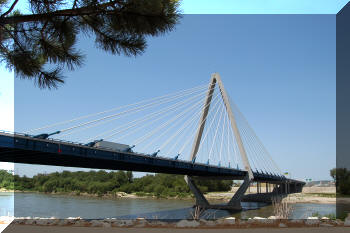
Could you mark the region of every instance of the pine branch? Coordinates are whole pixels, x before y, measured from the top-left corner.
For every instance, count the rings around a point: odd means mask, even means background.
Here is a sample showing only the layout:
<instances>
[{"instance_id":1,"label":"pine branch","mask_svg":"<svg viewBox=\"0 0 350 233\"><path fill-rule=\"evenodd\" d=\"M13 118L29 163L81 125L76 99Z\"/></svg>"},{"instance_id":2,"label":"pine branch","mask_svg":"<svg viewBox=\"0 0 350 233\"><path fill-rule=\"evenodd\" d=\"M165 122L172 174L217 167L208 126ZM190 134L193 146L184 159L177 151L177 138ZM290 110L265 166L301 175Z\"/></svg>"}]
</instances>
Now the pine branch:
<instances>
[{"instance_id":1,"label":"pine branch","mask_svg":"<svg viewBox=\"0 0 350 233\"><path fill-rule=\"evenodd\" d=\"M77 16L81 16L85 15L86 16L100 13L111 14L115 13L115 11L104 11L100 10L103 9L109 6L111 6L117 3L117 1L111 1L111 2L99 5L99 8L98 8L91 6L77 8L73 9L69 9L59 10L51 12L35 14L27 15L20 15L12 16L0 19L0 24L4 25L5 24L16 24L20 23L38 21L49 20L55 17L66 16L71 16L69 17Z\"/></svg>"},{"instance_id":2,"label":"pine branch","mask_svg":"<svg viewBox=\"0 0 350 233\"><path fill-rule=\"evenodd\" d=\"M14 2L8 10L9 11L7 11L3 14L0 16L0 18L4 17L12 12L12 11L18 2L18 0L15 0Z\"/></svg>"}]
</instances>

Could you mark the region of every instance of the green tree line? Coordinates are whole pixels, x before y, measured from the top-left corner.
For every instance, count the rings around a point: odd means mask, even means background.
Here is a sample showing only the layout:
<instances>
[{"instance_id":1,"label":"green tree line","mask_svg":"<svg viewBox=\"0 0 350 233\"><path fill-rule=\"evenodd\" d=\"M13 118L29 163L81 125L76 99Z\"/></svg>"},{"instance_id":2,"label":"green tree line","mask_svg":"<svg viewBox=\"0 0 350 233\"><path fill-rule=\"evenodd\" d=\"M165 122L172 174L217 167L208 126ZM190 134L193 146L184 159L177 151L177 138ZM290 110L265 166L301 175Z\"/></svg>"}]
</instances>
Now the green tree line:
<instances>
[{"instance_id":1,"label":"green tree line","mask_svg":"<svg viewBox=\"0 0 350 233\"><path fill-rule=\"evenodd\" d=\"M8 189L13 189L23 191L33 191L49 193L84 193L101 195L108 194L114 194L118 192L135 193L138 195L150 195L160 197L176 197L174 196L184 197L191 194L189 189L184 179L183 175L172 175L164 174L148 175L138 178L134 178L131 171L127 171L107 172L102 170L100 171L92 171L86 172L80 171L74 172L66 171L47 174L39 174L31 178L24 176L13 175L5 171L1 171L0 176L0 187ZM203 192L220 191L230 191L233 181L211 180L196 180L196 184Z\"/></svg>"},{"instance_id":2,"label":"green tree line","mask_svg":"<svg viewBox=\"0 0 350 233\"><path fill-rule=\"evenodd\" d=\"M345 168L332 168L334 169L330 170L330 174L336 183L336 191L338 194L349 195L350 195L350 171Z\"/></svg>"},{"instance_id":3,"label":"green tree line","mask_svg":"<svg viewBox=\"0 0 350 233\"><path fill-rule=\"evenodd\" d=\"M4 170L0 170L0 188L4 188L8 190L13 190L14 188L13 175Z\"/></svg>"}]
</instances>

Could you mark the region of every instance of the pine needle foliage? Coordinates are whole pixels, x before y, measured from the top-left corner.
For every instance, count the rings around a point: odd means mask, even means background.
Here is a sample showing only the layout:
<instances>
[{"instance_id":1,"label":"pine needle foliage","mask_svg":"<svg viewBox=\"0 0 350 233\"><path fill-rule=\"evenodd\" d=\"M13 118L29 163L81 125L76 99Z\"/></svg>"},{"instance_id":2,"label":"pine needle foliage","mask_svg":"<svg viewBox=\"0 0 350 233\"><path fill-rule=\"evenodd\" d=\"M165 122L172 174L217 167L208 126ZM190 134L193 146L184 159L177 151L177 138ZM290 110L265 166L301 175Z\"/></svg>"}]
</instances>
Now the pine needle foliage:
<instances>
[{"instance_id":1,"label":"pine needle foliage","mask_svg":"<svg viewBox=\"0 0 350 233\"><path fill-rule=\"evenodd\" d=\"M22 14L15 8L19 0L0 0L0 61L5 64L8 69L14 71L17 77L34 80L40 88L57 88L59 84L64 83L63 69L73 70L83 65L85 56L77 47L77 37L79 33L94 37L96 47L114 55L138 56L146 50L146 38L150 36L158 36L171 31L179 21L180 17L179 8L179 0L27 0L30 7L31 14Z\"/></svg>"}]
</instances>

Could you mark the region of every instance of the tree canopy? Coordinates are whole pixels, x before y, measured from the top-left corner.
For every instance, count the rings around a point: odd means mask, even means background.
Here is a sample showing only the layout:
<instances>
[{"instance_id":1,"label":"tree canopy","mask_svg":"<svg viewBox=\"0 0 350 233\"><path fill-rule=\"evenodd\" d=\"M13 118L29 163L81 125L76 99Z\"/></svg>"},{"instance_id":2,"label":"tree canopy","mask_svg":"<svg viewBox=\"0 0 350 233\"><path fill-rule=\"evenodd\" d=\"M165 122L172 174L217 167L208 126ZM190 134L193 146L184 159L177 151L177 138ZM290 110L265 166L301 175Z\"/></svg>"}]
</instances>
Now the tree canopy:
<instances>
[{"instance_id":1,"label":"tree canopy","mask_svg":"<svg viewBox=\"0 0 350 233\"><path fill-rule=\"evenodd\" d=\"M75 172L66 171L47 174L39 174L31 178L23 176L13 175L5 171L0 171L0 188L28 191L34 191L50 193L60 192L65 193L84 193L101 195L108 194L114 194L117 192L136 193L138 195L150 195L160 197L176 197L174 196L184 197L190 195L190 191L184 179L183 175L174 175L164 174L148 175L138 178L134 178L131 171L127 171L107 172L102 170L85 172L81 171ZM229 180L195 180L196 184L203 192L218 191L228 191L231 189L233 182Z\"/></svg>"},{"instance_id":2,"label":"tree canopy","mask_svg":"<svg viewBox=\"0 0 350 233\"><path fill-rule=\"evenodd\" d=\"M336 183L336 189L337 193L346 195L350 195L350 171L349 171L345 168L332 168L334 169L330 170L330 175L334 180Z\"/></svg>"},{"instance_id":3,"label":"tree canopy","mask_svg":"<svg viewBox=\"0 0 350 233\"><path fill-rule=\"evenodd\" d=\"M5 64L8 69L13 70L18 77L34 80L37 85L42 88L57 88L58 84L64 83L63 69L73 70L84 64L84 55L81 50L77 48L77 35L81 33L89 37L94 35L96 47L109 53L118 55L135 56L144 53L146 46L146 37L151 36L157 36L171 31L179 21L179 0L27 0L31 14L22 14L19 10L15 10L19 0L0 0L0 61Z\"/></svg>"}]
</instances>

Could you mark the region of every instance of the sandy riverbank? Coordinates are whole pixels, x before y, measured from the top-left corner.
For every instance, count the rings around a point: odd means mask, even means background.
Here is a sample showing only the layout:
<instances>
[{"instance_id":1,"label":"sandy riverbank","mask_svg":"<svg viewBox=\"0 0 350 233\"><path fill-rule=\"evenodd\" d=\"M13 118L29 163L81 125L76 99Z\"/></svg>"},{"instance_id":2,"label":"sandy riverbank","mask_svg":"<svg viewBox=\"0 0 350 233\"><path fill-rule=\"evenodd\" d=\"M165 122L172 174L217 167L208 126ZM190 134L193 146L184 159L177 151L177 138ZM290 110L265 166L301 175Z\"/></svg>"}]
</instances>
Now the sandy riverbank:
<instances>
[{"instance_id":1,"label":"sandy riverbank","mask_svg":"<svg viewBox=\"0 0 350 233\"><path fill-rule=\"evenodd\" d=\"M2 188L0 188L0 192L15 192L13 190L9 190Z\"/></svg>"},{"instance_id":2,"label":"sandy riverbank","mask_svg":"<svg viewBox=\"0 0 350 233\"><path fill-rule=\"evenodd\" d=\"M335 193L335 187L304 187L302 193L289 194L286 200L291 203L307 203L330 204L335 204L337 200L338 202L341 201L345 203L350 203L350 198L336 198ZM210 200L219 200L228 201L234 194L239 188L235 187L229 192L216 192L205 194L205 197ZM256 191L256 187L252 187L245 193L250 194L258 193ZM265 188L262 188L262 192L265 192Z\"/></svg>"}]
</instances>

